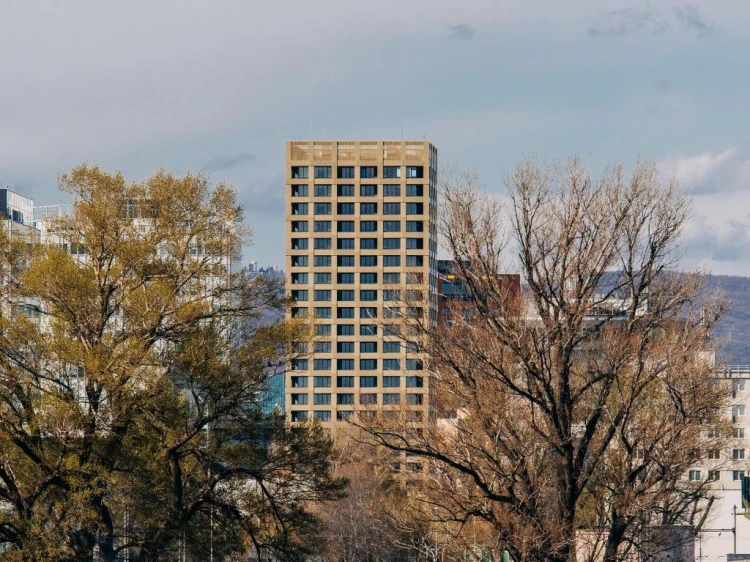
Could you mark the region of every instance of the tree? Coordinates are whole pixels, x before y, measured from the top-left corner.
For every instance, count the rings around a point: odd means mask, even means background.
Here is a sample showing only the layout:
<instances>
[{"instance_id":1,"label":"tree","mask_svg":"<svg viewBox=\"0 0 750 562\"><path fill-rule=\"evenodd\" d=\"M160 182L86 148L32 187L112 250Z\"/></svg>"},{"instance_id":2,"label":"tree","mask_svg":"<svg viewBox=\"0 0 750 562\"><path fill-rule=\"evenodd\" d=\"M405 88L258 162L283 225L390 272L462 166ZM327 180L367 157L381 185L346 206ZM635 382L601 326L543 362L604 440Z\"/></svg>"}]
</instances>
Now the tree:
<instances>
[{"instance_id":1,"label":"tree","mask_svg":"<svg viewBox=\"0 0 750 562\"><path fill-rule=\"evenodd\" d=\"M679 238L690 212L689 202L672 182L663 185L655 165L639 163L627 180L621 165L610 167L595 181L574 157L567 166L548 167L531 160L523 161L509 178L507 212L501 202L478 190L475 175L453 172L443 179L442 243L455 263L456 275L469 289L471 300L460 302L448 325L421 324L418 337L400 334L413 347L430 340L433 385L443 408L458 414L446 424L407 434L383 420L361 424L380 445L421 457L427 464L423 497L434 518L461 526L478 519L493 526L497 543L489 546L508 549L515 560L567 562L576 558L576 534L588 527L603 542L593 556L608 562L621 559L640 544L643 526L681 521L700 523L711 494L706 482L689 482L686 475L700 451L722 447L721 409L727 396L725 387L711 384L714 345L710 331L726 306L705 294L700 273L679 273ZM506 269L519 271L524 290L519 298L497 274Z\"/></svg>"},{"instance_id":2,"label":"tree","mask_svg":"<svg viewBox=\"0 0 750 562\"><path fill-rule=\"evenodd\" d=\"M263 417L258 402L267 379L289 359L292 342L305 340L309 328L297 322L253 323L266 309L285 307L277 286L264 278L229 274L228 265L250 233L241 223L241 210L229 186L210 187L203 175L177 177L161 171L142 183L125 181L122 176L84 165L61 177L61 188L73 196L73 212L47 223L42 244L3 240L2 314L0 328L0 541L8 544L0 559L87 561L95 559L176 560L183 557L224 559L249 550L274 553L282 559L301 559L315 533L316 521L306 510L307 503L337 498L345 481L332 477L332 444L316 426L291 430L280 416Z\"/></svg>"}]
</instances>

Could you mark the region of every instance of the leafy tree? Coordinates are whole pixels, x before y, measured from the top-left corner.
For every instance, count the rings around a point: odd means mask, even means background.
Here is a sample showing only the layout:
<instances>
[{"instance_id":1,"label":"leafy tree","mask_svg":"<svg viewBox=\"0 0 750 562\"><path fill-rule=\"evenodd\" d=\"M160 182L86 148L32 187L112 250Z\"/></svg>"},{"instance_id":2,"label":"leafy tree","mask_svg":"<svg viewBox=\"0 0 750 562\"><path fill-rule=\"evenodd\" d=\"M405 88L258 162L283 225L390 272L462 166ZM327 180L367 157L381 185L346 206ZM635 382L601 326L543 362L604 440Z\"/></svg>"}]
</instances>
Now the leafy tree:
<instances>
[{"instance_id":1,"label":"leafy tree","mask_svg":"<svg viewBox=\"0 0 750 562\"><path fill-rule=\"evenodd\" d=\"M177 177L161 171L144 182L128 182L121 176L84 164L61 177L61 188L73 197L73 212L46 223L41 244L12 239L3 241L0 336L0 540L8 544L0 560L112 561L127 555L129 560L227 559L252 549L292 560L302 558L313 543L317 521L305 510L309 502L337 498L345 481L332 477L332 444L317 426L291 430L280 416L263 417L258 402L268 378L288 361L292 342L305 340L308 327L291 321L262 325L255 321L267 308L284 308L278 286L264 278L230 274L226 268L250 233L241 223L241 209L231 188L222 184L212 188L201 174Z\"/></svg>"}]
</instances>

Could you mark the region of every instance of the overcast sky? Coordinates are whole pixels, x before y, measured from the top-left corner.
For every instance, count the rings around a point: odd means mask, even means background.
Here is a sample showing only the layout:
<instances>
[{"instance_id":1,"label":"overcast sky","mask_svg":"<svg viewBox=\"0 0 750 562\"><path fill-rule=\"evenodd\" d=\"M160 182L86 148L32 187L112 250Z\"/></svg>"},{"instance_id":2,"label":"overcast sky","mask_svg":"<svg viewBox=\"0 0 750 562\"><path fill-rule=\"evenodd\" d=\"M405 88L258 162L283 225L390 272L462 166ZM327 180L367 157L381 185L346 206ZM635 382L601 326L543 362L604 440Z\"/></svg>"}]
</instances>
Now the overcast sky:
<instances>
[{"instance_id":1,"label":"overcast sky","mask_svg":"<svg viewBox=\"0 0 750 562\"><path fill-rule=\"evenodd\" d=\"M429 138L438 148L441 163L476 169L487 189L501 189L502 179L522 156L533 154L552 159L579 152L594 169L619 158L630 164L640 155L657 161L695 196L695 214L686 235L686 266L702 265L715 273L750 275L750 71L750 8L746 0L703 0L691 3L656 0L645 3L603 0L380 0L376 2L272 0L133 0L115 3L98 0L0 0L0 183L35 198L37 206L66 200L57 192L56 175L85 160L142 180L160 167L179 173L202 168L215 181L229 181L236 187L256 232L254 246L245 250L244 262L255 259L264 265L284 264L284 141L291 139L378 139Z\"/></svg>"}]
</instances>

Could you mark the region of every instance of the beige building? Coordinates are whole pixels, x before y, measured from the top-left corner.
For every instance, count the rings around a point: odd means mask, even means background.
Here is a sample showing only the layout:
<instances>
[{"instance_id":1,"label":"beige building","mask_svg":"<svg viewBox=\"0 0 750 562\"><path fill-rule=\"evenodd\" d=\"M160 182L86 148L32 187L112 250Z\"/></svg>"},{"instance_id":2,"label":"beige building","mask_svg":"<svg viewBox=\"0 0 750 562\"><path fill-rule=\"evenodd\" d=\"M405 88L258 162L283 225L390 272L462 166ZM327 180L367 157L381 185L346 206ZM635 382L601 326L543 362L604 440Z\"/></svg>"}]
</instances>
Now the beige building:
<instances>
[{"instance_id":1,"label":"beige building","mask_svg":"<svg viewBox=\"0 0 750 562\"><path fill-rule=\"evenodd\" d=\"M434 414L425 357L406 348L394 335L416 320L436 322L436 203L437 149L426 141L294 141L286 144L286 280L288 293L297 301L289 314L314 318L316 337L307 357L294 361L286 375L285 396L287 417L295 423L314 418L326 425L347 421L354 412L404 411L411 423L423 423Z\"/></svg>"}]
</instances>

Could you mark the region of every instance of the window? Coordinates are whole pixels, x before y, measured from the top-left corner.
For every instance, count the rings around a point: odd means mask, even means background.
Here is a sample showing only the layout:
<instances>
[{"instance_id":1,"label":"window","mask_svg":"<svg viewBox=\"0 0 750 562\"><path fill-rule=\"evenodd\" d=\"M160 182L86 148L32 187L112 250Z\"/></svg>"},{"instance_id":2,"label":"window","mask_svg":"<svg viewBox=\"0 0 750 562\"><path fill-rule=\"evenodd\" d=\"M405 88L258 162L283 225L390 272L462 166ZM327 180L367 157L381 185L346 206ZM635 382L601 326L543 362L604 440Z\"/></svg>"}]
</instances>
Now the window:
<instances>
[{"instance_id":1,"label":"window","mask_svg":"<svg viewBox=\"0 0 750 562\"><path fill-rule=\"evenodd\" d=\"M383 221L383 232L401 232L401 221Z\"/></svg>"},{"instance_id":2,"label":"window","mask_svg":"<svg viewBox=\"0 0 750 562\"><path fill-rule=\"evenodd\" d=\"M409 273L408 272L406 281L407 285L412 284L422 284L423 282L423 274L421 273Z\"/></svg>"},{"instance_id":3,"label":"window","mask_svg":"<svg viewBox=\"0 0 750 562\"><path fill-rule=\"evenodd\" d=\"M331 325L329 324L317 324L315 327L316 336L330 336L331 334Z\"/></svg>"},{"instance_id":4,"label":"window","mask_svg":"<svg viewBox=\"0 0 750 562\"><path fill-rule=\"evenodd\" d=\"M308 249L308 238L291 238L291 250L304 250Z\"/></svg>"},{"instance_id":5,"label":"window","mask_svg":"<svg viewBox=\"0 0 750 562\"><path fill-rule=\"evenodd\" d=\"M383 267L399 267L401 264L401 256L397 255L387 255L383 257Z\"/></svg>"},{"instance_id":6,"label":"window","mask_svg":"<svg viewBox=\"0 0 750 562\"><path fill-rule=\"evenodd\" d=\"M292 290L291 293L291 298L295 300L296 301L307 301L308 299L308 291L306 290Z\"/></svg>"},{"instance_id":7,"label":"window","mask_svg":"<svg viewBox=\"0 0 750 562\"><path fill-rule=\"evenodd\" d=\"M294 370L307 370L308 366L308 360L306 359L293 359L291 363L291 369Z\"/></svg>"},{"instance_id":8,"label":"window","mask_svg":"<svg viewBox=\"0 0 750 562\"><path fill-rule=\"evenodd\" d=\"M314 205L314 215L331 215L331 203L326 203L316 202Z\"/></svg>"},{"instance_id":9,"label":"window","mask_svg":"<svg viewBox=\"0 0 750 562\"><path fill-rule=\"evenodd\" d=\"M308 308L304 307L292 307L291 312L291 316L294 318L307 316Z\"/></svg>"},{"instance_id":10,"label":"window","mask_svg":"<svg viewBox=\"0 0 750 562\"><path fill-rule=\"evenodd\" d=\"M331 225L332 225L331 221L314 221L314 232L331 232Z\"/></svg>"},{"instance_id":11,"label":"window","mask_svg":"<svg viewBox=\"0 0 750 562\"><path fill-rule=\"evenodd\" d=\"M329 422L331 419L331 412L329 411L314 411L314 419L319 421L322 422Z\"/></svg>"},{"instance_id":12,"label":"window","mask_svg":"<svg viewBox=\"0 0 750 562\"><path fill-rule=\"evenodd\" d=\"M736 421L738 417L744 417L745 415L745 406L743 405L734 405L736 406L732 406L732 421Z\"/></svg>"},{"instance_id":13,"label":"window","mask_svg":"<svg viewBox=\"0 0 750 562\"><path fill-rule=\"evenodd\" d=\"M291 401L292 405L307 405L308 403L308 395L306 394L292 394L291 397Z\"/></svg>"},{"instance_id":14,"label":"window","mask_svg":"<svg viewBox=\"0 0 750 562\"><path fill-rule=\"evenodd\" d=\"M359 376L360 382L360 388L372 388L377 387L377 376Z\"/></svg>"},{"instance_id":15,"label":"window","mask_svg":"<svg viewBox=\"0 0 750 562\"><path fill-rule=\"evenodd\" d=\"M354 185L337 185L337 195L340 197L354 197Z\"/></svg>"},{"instance_id":16,"label":"window","mask_svg":"<svg viewBox=\"0 0 750 562\"><path fill-rule=\"evenodd\" d=\"M743 470L733 470L732 473L732 480L735 481L742 481L745 475L745 471Z\"/></svg>"},{"instance_id":17,"label":"window","mask_svg":"<svg viewBox=\"0 0 750 562\"><path fill-rule=\"evenodd\" d=\"M314 166L314 177L317 179L324 179L331 178L331 166Z\"/></svg>"},{"instance_id":18,"label":"window","mask_svg":"<svg viewBox=\"0 0 750 562\"><path fill-rule=\"evenodd\" d=\"M291 259L291 266L294 267L307 267L308 265L308 256L292 256Z\"/></svg>"},{"instance_id":19,"label":"window","mask_svg":"<svg viewBox=\"0 0 750 562\"><path fill-rule=\"evenodd\" d=\"M373 393L367 393L365 394L360 394L360 405L377 405L377 395Z\"/></svg>"},{"instance_id":20,"label":"window","mask_svg":"<svg viewBox=\"0 0 750 562\"><path fill-rule=\"evenodd\" d=\"M337 359L337 370L340 371L354 370L354 359Z\"/></svg>"},{"instance_id":21,"label":"window","mask_svg":"<svg viewBox=\"0 0 750 562\"><path fill-rule=\"evenodd\" d=\"M314 353L331 353L331 341L322 341L320 342L314 342Z\"/></svg>"},{"instance_id":22,"label":"window","mask_svg":"<svg viewBox=\"0 0 750 562\"><path fill-rule=\"evenodd\" d=\"M293 232L308 232L308 221L292 221L291 225L292 231Z\"/></svg>"},{"instance_id":23,"label":"window","mask_svg":"<svg viewBox=\"0 0 750 562\"><path fill-rule=\"evenodd\" d=\"M423 232L423 221L407 221L406 224L406 231L409 232Z\"/></svg>"},{"instance_id":24,"label":"window","mask_svg":"<svg viewBox=\"0 0 750 562\"><path fill-rule=\"evenodd\" d=\"M400 353L401 349L401 346L399 342L383 342L383 353Z\"/></svg>"},{"instance_id":25,"label":"window","mask_svg":"<svg viewBox=\"0 0 750 562\"><path fill-rule=\"evenodd\" d=\"M744 438L745 434L744 428L733 428L733 437L739 439Z\"/></svg>"},{"instance_id":26,"label":"window","mask_svg":"<svg viewBox=\"0 0 750 562\"><path fill-rule=\"evenodd\" d=\"M365 197L372 197L377 196L377 185L368 184L364 184L360 186L360 196Z\"/></svg>"},{"instance_id":27,"label":"window","mask_svg":"<svg viewBox=\"0 0 750 562\"><path fill-rule=\"evenodd\" d=\"M314 267L330 267L331 265L332 259L330 255L315 255L314 258ZM330 276L329 279L328 283L330 283Z\"/></svg>"},{"instance_id":28,"label":"window","mask_svg":"<svg viewBox=\"0 0 750 562\"><path fill-rule=\"evenodd\" d=\"M387 272L389 273L383 273L383 284L400 284L400 273Z\"/></svg>"},{"instance_id":29,"label":"window","mask_svg":"<svg viewBox=\"0 0 750 562\"><path fill-rule=\"evenodd\" d=\"M314 197L331 197L331 184L319 184L321 185L316 184L314 187Z\"/></svg>"},{"instance_id":30,"label":"window","mask_svg":"<svg viewBox=\"0 0 750 562\"><path fill-rule=\"evenodd\" d=\"M360 241L360 249L367 250L372 250L377 249L377 238L361 238Z\"/></svg>"},{"instance_id":31,"label":"window","mask_svg":"<svg viewBox=\"0 0 750 562\"><path fill-rule=\"evenodd\" d=\"M371 179L377 177L377 166L360 166L360 178L365 179Z\"/></svg>"},{"instance_id":32,"label":"window","mask_svg":"<svg viewBox=\"0 0 750 562\"><path fill-rule=\"evenodd\" d=\"M413 388L423 388L423 378L418 376L406 376L406 387Z\"/></svg>"},{"instance_id":33,"label":"window","mask_svg":"<svg viewBox=\"0 0 750 562\"><path fill-rule=\"evenodd\" d=\"M337 232L355 232L355 225L354 221L338 221L337 226Z\"/></svg>"},{"instance_id":34,"label":"window","mask_svg":"<svg viewBox=\"0 0 750 562\"><path fill-rule=\"evenodd\" d=\"M337 296L337 301L350 302L355 300L355 291L351 290L339 290Z\"/></svg>"},{"instance_id":35,"label":"window","mask_svg":"<svg viewBox=\"0 0 750 562\"><path fill-rule=\"evenodd\" d=\"M707 480L710 481L719 481L720 479L720 471L718 470L711 470L709 471L708 472L708 476Z\"/></svg>"},{"instance_id":36,"label":"window","mask_svg":"<svg viewBox=\"0 0 750 562\"><path fill-rule=\"evenodd\" d=\"M400 360L398 359L384 359L383 362L383 370L400 370Z\"/></svg>"},{"instance_id":37,"label":"window","mask_svg":"<svg viewBox=\"0 0 750 562\"><path fill-rule=\"evenodd\" d=\"M317 301L330 301L331 299L331 290L315 290L314 293L314 300Z\"/></svg>"},{"instance_id":38,"label":"window","mask_svg":"<svg viewBox=\"0 0 750 562\"><path fill-rule=\"evenodd\" d=\"M337 376L337 387L342 388L354 388L354 376Z\"/></svg>"},{"instance_id":39,"label":"window","mask_svg":"<svg viewBox=\"0 0 750 562\"><path fill-rule=\"evenodd\" d=\"M366 302L372 302L377 301L377 290L360 290L360 300Z\"/></svg>"},{"instance_id":40,"label":"window","mask_svg":"<svg viewBox=\"0 0 750 562\"><path fill-rule=\"evenodd\" d=\"M360 318L369 319L373 318L377 318L377 307L360 307Z\"/></svg>"},{"instance_id":41,"label":"window","mask_svg":"<svg viewBox=\"0 0 750 562\"><path fill-rule=\"evenodd\" d=\"M360 342L360 353L377 353L377 342Z\"/></svg>"},{"instance_id":42,"label":"window","mask_svg":"<svg viewBox=\"0 0 750 562\"><path fill-rule=\"evenodd\" d=\"M401 212L401 203L383 203L383 215L399 215Z\"/></svg>"},{"instance_id":43,"label":"window","mask_svg":"<svg viewBox=\"0 0 750 562\"><path fill-rule=\"evenodd\" d=\"M308 376L291 376L291 386L294 388L307 388L308 384Z\"/></svg>"},{"instance_id":44,"label":"window","mask_svg":"<svg viewBox=\"0 0 750 562\"><path fill-rule=\"evenodd\" d=\"M360 284L376 284L377 282L377 273L361 273L360 276Z\"/></svg>"},{"instance_id":45,"label":"window","mask_svg":"<svg viewBox=\"0 0 750 562\"><path fill-rule=\"evenodd\" d=\"M383 376L383 388L396 388L400 387L400 376Z\"/></svg>"},{"instance_id":46,"label":"window","mask_svg":"<svg viewBox=\"0 0 750 562\"><path fill-rule=\"evenodd\" d=\"M354 405L354 394L350 393L338 393L337 396L337 405ZM352 377L346 377L349 378L354 378Z\"/></svg>"},{"instance_id":47,"label":"window","mask_svg":"<svg viewBox=\"0 0 750 562\"><path fill-rule=\"evenodd\" d=\"M332 248L331 243L331 238L314 238L314 249L319 250L327 250Z\"/></svg>"},{"instance_id":48,"label":"window","mask_svg":"<svg viewBox=\"0 0 750 562\"><path fill-rule=\"evenodd\" d=\"M400 249L401 245L401 238L383 238L383 250L396 250Z\"/></svg>"},{"instance_id":49,"label":"window","mask_svg":"<svg viewBox=\"0 0 750 562\"><path fill-rule=\"evenodd\" d=\"M400 395L396 393L383 393L383 405L396 405L400 404Z\"/></svg>"},{"instance_id":50,"label":"window","mask_svg":"<svg viewBox=\"0 0 750 562\"><path fill-rule=\"evenodd\" d=\"M353 284L355 279L355 273L337 273L337 284Z\"/></svg>"},{"instance_id":51,"label":"window","mask_svg":"<svg viewBox=\"0 0 750 562\"><path fill-rule=\"evenodd\" d=\"M745 391L745 381L743 380L736 380L732 381L732 397L736 399L738 392Z\"/></svg>"},{"instance_id":52,"label":"window","mask_svg":"<svg viewBox=\"0 0 750 562\"><path fill-rule=\"evenodd\" d=\"M383 293L383 300L387 302L400 300L400 291L398 290L384 290Z\"/></svg>"},{"instance_id":53,"label":"window","mask_svg":"<svg viewBox=\"0 0 750 562\"><path fill-rule=\"evenodd\" d=\"M409 393L411 394L407 394L407 403L411 405L419 405L423 404L423 395L421 394L413 394Z\"/></svg>"},{"instance_id":54,"label":"window","mask_svg":"<svg viewBox=\"0 0 750 562\"><path fill-rule=\"evenodd\" d=\"M421 202L416 202L412 203L406 203L406 215L419 215L423 214L423 210L424 206Z\"/></svg>"},{"instance_id":55,"label":"window","mask_svg":"<svg viewBox=\"0 0 750 562\"><path fill-rule=\"evenodd\" d=\"M406 166L406 178L423 178L423 166Z\"/></svg>"},{"instance_id":56,"label":"window","mask_svg":"<svg viewBox=\"0 0 750 562\"><path fill-rule=\"evenodd\" d=\"M342 319L354 319L354 307L337 307L337 318Z\"/></svg>"},{"instance_id":57,"label":"window","mask_svg":"<svg viewBox=\"0 0 750 562\"><path fill-rule=\"evenodd\" d=\"M354 215L355 207L354 203L337 203L337 215Z\"/></svg>"},{"instance_id":58,"label":"window","mask_svg":"<svg viewBox=\"0 0 750 562\"><path fill-rule=\"evenodd\" d=\"M303 422L307 420L308 418L308 412L306 411L292 411L291 414L291 421L294 422Z\"/></svg>"},{"instance_id":59,"label":"window","mask_svg":"<svg viewBox=\"0 0 750 562\"><path fill-rule=\"evenodd\" d=\"M291 185L291 197L308 197L308 185Z\"/></svg>"},{"instance_id":60,"label":"window","mask_svg":"<svg viewBox=\"0 0 750 562\"><path fill-rule=\"evenodd\" d=\"M377 267L377 255L361 255L360 258L360 267Z\"/></svg>"},{"instance_id":61,"label":"window","mask_svg":"<svg viewBox=\"0 0 750 562\"><path fill-rule=\"evenodd\" d=\"M354 168L353 166L338 166L337 171L337 178L342 179L352 179L355 177Z\"/></svg>"},{"instance_id":62,"label":"window","mask_svg":"<svg viewBox=\"0 0 750 562\"><path fill-rule=\"evenodd\" d=\"M384 318L397 318L400 316L401 312L401 308L396 306L390 306L384 308Z\"/></svg>"},{"instance_id":63,"label":"window","mask_svg":"<svg viewBox=\"0 0 750 562\"><path fill-rule=\"evenodd\" d=\"M422 301L424 300L424 295L422 291L411 289L407 291L407 299L409 302Z\"/></svg>"},{"instance_id":64,"label":"window","mask_svg":"<svg viewBox=\"0 0 750 562\"><path fill-rule=\"evenodd\" d=\"M377 214L377 203L360 203L360 215L373 215Z\"/></svg>"},{"instance_id":65,"label":"window","mask_svg":"<svg viewBox=\"0 0 750 562\"><path fill-rule=\"evenodd\" d=\"M293 166L291 169L291 177L294 179L308 179L308 167L304 166Z\"/></svg>"},{"instance_id":66,"label":"window","mask_svg":"<svg viewBox=\"0 0 750 562\"><path fill-rule=\"evenodd\" d=\"M360 359L359 366L360 370L367 371L377 370L377 359Z\"/></svg>"},{"instance_id":67,"label":"window","mask_svg":"<svg viewBox=\"0 0 750 562\"><path fill-rule=\"evenodd\" d=\"M351 411L337 411L336 413L336 417L337 421L340 421L345 422L351 419L353 412Z\"/></svg>"},{"instance_id":68,"label":"window","mask_svg":"<svg viewBox=\"0 0 750 562\"><path fill-rule=\"evenodd\" d=\"M384 197L400 197L401 191L401 186L397 184L393 185L383 185L383 193Z\"/></svg>"},{"instance_id":69,"label":"window","mask_svg":"<svg viewBox=\"0 0 750 562\"><path fill-rule=\"evenodd\" d=\"M292 215L308 215L308 203L291 203L291 211Z\"/></svg>"},{"instance_id":70,"label":"window","mask_svg":"<svg viewBox=\"0 0 750 562\"><path fill-rule=\"evenodd\" d=\"M331 273L314 273L314 284L331 284Z\"/></svg>"},{"instance_id":71,"label":"window","mask_svg":"<svg viewBox=\"0 0 750 562\"><path fill-rule=\"evenodd\" d=\"M736 448L738 449L733 449L732 454L733 461L734 460L744 460L745 456L745 450L742 448Z\"/></svg>"},{"instance_id":72,"label":"window","mask_svg":"<svg viewBox=\"0 0 750 562\"><path fill-rule=\"evenodd\" d=\"M720 458L720 451L717 449L712 449L707 451L707 458L710 460L719 460Z\"/></svg>"},{"instance_id":73,"label":"window","mask_svg":"<svg viewBox=\"0 0 750 562\"><path fill-rule=\"evenodd\" d=\"M406 192L407 197L423 197L423 185L416 184L418 185L407 185Z\"/></svg>"},{"instance_id":74,"label":"window","mask_svg":"<svg viewBox=\"0 0 750 562\"><path fill-rule=\"evenodd\" d=\"M418 318L422 316L423 312L423 311L422 307L407 307L406 311L407 313L407 317L412 318Z\"/></svg>"},{"instance_id":75,"label":"window","mask_svg":"<svg viewBox=\"0 0 750 562\"><path fill-rule=\"evenodd\" d=\"M377 232L377 221L361 221L360 224L360 232Z\"/></svg>"},{"instance_id":76,"label":"window","mask_svg":"<svg viewBox=\"0 0 750 562\"><path fill-rule=\"evenodd\" d=\"M321 393L319 394L313 394L313 405L331 405L331 394L327 393Z\"/></svg>"},{"instance_id":77,"label":"window","mask_svg":"<svg viewBox=\"0 0 750 562\"><path fill-rule=\"evenodd\" d=\"M423 245L424 241L422 238L408 238L406 241L406 250L417 249L423 249Z\"/></svg>"},{"instance_id":78,"label":"window","mask_svg":"<svg viewBox=\"0 0 750 562\"><path fill-rule=\"evenodd\" d=\"M337 352L340 353L354 353L354 342L338 342L337 345Z\"/></svg>"},{"instance_id":79,"label":"window","mask_svg":"<svg viewBox=\"0 0 750 562\"><path fill-rule=\"evenodd\" d=\"M315 359L313 363L313 369L318 371L322 370L326 370L326 371L331 369L331 359Z\"/></svg>"},{"instance_id":80,"label":"window","mask_svg":"<svg viewBox=\"0 0 750 562\"><path fill-rule=\"evenodd\" d=\"M424 257L420 255L406 255L406 267L422 266L423 264Z\"/></svg>"},{"instance_id":81,"label":"window","mask_svg":"<svg viewBox=\"0 0 750 562\"><path fill-rule=\"evenodd\" d=\"M337 258L337 263L338 267L354 267L355 263L354 262L354 255L338 255Z\"/></svg>"},{"instance_id":82,"label":"window","mask_svg":"<svg viewBox=\"0 0 750 562\"><path fill-rule=\"evenodd\" d=\"M339 324L337 327L337 335L342 336L353 336L355 332L354 331L354 324Z\"/></svg>"},{"instance_id":83,"label":"window","mask_svg":"<svg viewBox=\"0 0 750 562\"><path fill-rule=\"evenodd\" d=\"M337 249L355 249L355 243L353 238L339 238L337 241Z\"/></svg>"},{"instance_id":84,"label":"window","mask_svg":"<svg viewBox=\"0 0 750 562\"><path fill-rule=\"evenodd\" d=\"M314 376L314 387L319 388L327 388L331 386L331 376Z\"/></svg>"},{"instance_id":85,"label":"window","mask_svg":"<svg viewBox=\"0 0 750 562\"><path fill-rule=\"evenodd\" d=\"M383 166L383 178L401 178L401 166Z\"/></svg>"}]
</instances>

